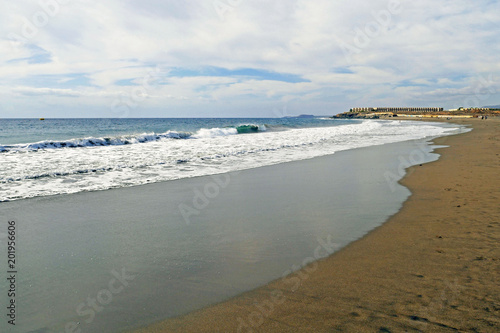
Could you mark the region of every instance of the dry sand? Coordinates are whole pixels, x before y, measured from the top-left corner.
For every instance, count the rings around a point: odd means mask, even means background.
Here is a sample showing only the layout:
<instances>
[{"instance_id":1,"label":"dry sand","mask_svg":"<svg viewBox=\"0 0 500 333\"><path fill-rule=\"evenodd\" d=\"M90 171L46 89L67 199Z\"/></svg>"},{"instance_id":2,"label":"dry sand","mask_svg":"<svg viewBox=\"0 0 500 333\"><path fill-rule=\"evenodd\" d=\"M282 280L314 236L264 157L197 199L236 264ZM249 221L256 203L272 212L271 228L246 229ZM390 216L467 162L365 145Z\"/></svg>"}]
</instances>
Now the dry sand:
<instances>
[{"instance_id":1,"label":"dry sand","mask_svg":"<svg viewBox=\"0 0 500 333\"><path fill-rule=\"evenodd\" d=\"M402 183L414 193L400 211L382 226L330 257L289 276L230 300L181 317L167 320L136 332L387 332L500 332L500 326L500 119L469 119L452 122L472 125L474 131L464 134L436 139L434 143L452 146L438 151L443 156L436 162L410 168Z\"/></svg>"}]
</instances>

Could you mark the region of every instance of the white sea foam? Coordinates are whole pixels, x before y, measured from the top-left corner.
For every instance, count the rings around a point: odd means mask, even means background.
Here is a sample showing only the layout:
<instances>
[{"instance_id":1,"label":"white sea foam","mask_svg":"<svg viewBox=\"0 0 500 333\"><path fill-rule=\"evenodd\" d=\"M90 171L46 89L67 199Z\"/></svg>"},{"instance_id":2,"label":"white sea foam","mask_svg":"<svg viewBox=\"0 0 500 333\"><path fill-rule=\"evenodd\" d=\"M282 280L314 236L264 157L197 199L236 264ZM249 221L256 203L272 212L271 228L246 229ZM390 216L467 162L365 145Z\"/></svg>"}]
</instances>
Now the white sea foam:
<instances>
[{"instance_id":1,"label":"white sea foam","mask_svg":"<svg viewBox=\"0 0 500 333\"><path fill-rule=\"evenodd\" d=\"M343 150L441 135L450 130L439 125L428 123L381 121L371 121L328 127L291 129L284 131L265 131L265 128L259 128L259 132L248 135L237 135L237 128L224 128L202 129L193 134L170 131L162 134L147 133L132 137L123 137L111 139L102 139L91 138L66 141L65 145L47 142L18 146L0 154L0 201L4 201L39 196L116 188L169 180L227 172L315 157L334 153ZM73 145L80 148L70 149Z\"/></svg>"},{"instance_id":2,"label":"white sea foam","mask_svg":"<svg viewBox=\"0 0 500 333\"><path fill-rule=\"evenodd\" d=\"M213 138L219 136L223 136L234 135L238 134L237 129L235 128L214 128L210 129L200 129L198 132L191 136L191 137L196 139L205 138Z\"/></svg>"},{"instance_id":3,"label":"white sea foam","mask_svg":"<svg viewBox=\"0 0 500 333\"><path fill-rule=\"evenodd\" d=\"M238 127L227 127L225 128L203 128L194 133L184 132L170 131L163 133L144 133L137 135L113 137L98 137L79 138L63 141L47 140L28 144L0 145L0 152L18 152L35 151L47 149L70 148L76 148L100 146L109 146L124 145L144 143L169 139L190 139L213 138L219 136L238 135ZM259 132L268 130L265 125L239 125L242 126L255 126Z\"/></svg>"}]
</instances>

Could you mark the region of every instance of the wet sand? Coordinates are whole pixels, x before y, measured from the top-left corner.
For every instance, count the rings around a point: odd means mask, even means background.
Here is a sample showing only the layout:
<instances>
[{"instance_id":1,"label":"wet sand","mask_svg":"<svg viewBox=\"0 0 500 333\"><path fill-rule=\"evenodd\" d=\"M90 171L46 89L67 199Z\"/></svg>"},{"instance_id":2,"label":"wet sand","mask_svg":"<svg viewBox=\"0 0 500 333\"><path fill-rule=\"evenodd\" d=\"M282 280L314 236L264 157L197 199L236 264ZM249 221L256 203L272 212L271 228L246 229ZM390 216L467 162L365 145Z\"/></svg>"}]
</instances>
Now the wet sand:
<instances>
[{"instance_id":1,"label":"wet sand","mask_svg":"<svg viewBox=\"0 0 500 333\"><path fill-rule=\"evenodd\" d=\"M136 332L427 332L496 332L500 330L500 189L500 119L469 119L452 122L471 125L475 129L469 133L435 139L435 144L451 146L437 151L442 155L439 161L410 168L401 183L414 193L400 211L382 226L333 255L289 276L227 301L178 318L170 319Z\"/></svg>"}]
</instances>

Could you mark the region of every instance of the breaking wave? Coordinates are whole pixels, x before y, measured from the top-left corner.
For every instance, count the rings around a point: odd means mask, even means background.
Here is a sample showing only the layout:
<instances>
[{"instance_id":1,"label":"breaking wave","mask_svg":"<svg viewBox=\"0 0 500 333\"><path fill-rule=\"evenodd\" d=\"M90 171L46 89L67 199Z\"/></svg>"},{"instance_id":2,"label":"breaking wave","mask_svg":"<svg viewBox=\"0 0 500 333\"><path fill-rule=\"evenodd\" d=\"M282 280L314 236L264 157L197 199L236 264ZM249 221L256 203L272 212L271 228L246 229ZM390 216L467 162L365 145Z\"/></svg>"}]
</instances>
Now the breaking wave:
<instances>
[{"instance_id":1,"label":"breaking wave","mask_svg":"<svg viewBox=\"0 0 500 333\"><path fill-rule=\"evenodd\" d=\"M33 143L10 145L0 145L0 152L33 151L49 149L72 148L76 148L102 146L112 146L137 144L164 140L177 139L204 139L222 136L261 132L267 130L265 125L244 124L234 127L200 129L194 133L187 132L169 131L160 134L152 133L145 133L137 135L122 136L116 137L103 137L99 138L93 137L72 139L63 141L47 140Z\"/></svg>"}]
</instances>

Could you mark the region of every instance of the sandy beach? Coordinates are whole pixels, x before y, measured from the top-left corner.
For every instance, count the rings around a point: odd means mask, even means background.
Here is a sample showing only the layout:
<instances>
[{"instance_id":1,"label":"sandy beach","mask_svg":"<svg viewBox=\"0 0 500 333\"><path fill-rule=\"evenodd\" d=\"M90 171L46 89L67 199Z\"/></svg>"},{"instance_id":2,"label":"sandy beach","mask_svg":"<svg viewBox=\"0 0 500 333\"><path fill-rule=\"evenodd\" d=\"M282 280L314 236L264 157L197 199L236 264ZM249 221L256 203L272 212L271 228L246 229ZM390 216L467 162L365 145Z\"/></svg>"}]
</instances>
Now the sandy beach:
<instances>
[{"instance_id":1,"label":"sandy beach","mask_svg":"<svg viewBox=\"0 0 500 333\"><path fill-rule=\"evenodd\" d=\"M382 226L331 256L286 277L227 301L178 318L167 320L135 332L386 332L497 332L500 328L500 251L499 247L500 227L499 191L500 141L500 119L470 119L452 121L473 126L474 130L465 134L434 139L435 144L451 146L437 151L441 156L438 161L410 168L402 182L413 194L400 211Z\"/></svg>"}]
</instances>

